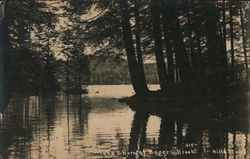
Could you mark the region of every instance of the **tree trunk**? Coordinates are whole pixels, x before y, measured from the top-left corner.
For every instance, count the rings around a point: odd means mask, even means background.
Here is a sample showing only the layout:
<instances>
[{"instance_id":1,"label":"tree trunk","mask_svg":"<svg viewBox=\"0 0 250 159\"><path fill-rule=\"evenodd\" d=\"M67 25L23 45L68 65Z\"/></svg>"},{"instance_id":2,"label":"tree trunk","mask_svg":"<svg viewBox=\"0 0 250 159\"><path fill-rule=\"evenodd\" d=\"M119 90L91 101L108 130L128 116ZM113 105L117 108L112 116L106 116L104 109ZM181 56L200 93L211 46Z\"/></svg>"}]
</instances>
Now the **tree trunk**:
<instances>
[{"instance_id":1,"label":"tree trunk","mask_svg":"<svg viewBox=\"0 0 250 159\"><path fill-rule=\"evenodd\" d=\"M248 38L246 40L248 44L248 49L249 47L249 43L250 37L249 39L250 35L250 3L248 3L247 6L248 10L247 8L247 23L246 34Z\"/></svg>"},{"instance_id":2,"label":"tree trunk","mask_svg":"<svg viewBox=\"0 0 250 159\"><path fill-rule=\"evenodd\" d=\"M229 10L230 14L229 12L230 22L230 37L231 41L230 39L231 49L231 61L232 71L232 75L234 78L235 64L235 59L234 44L234 34L233 21L232 8L232 4L231 0L229 2Z\"/></svg>"},{"instance_id":3,"label":"tree trunk","mask_svg":"<svg viewBox=\"0 0 250 159\"><path fill-rule=\"evenodd\" d=\"M201 29L202 27L193 27L195 34L194 38L196 42L194 47L196 48L195 55L195 60L193 60L195 64L194 68L197 80L198 79L200 79L205 76L204 75L206 71L205 67L204 58L202 54L203 50L202 46L202 35L203 33ZM202 15L196 13L193 15L195 24L193 25L200 26L201 24L201 17Z\"/></svg>"},{"instance_id":4,"label":"tree trunk","mask_svg":"<svg viewBox=\"0 0 250 159\"><path fill-rule=\"evenodd\" d=\"M162 21L163 25L164 39L166 49L168 69L168 80L170 84L174 83L175 82L174 67L174 61L173 54L174 56L171 40L170 42L169 27L168 21L167 19L167 15L166 11L163 11Z\"/></svg>"},{"instance_id":5,"label":"tree trunk","mask_svg":"<svg viewBox=\"0 0 250 159\"><path fill-rule=\"evenodd\" d=\"M245 24L243 16L242 8L240 8L240 15L241 23L242 37L243 48L244 54L245 65L246 73L246 79L248 82L248 60L247 53L246 42L245 29L244 22Z\"/></svg>"},{"instance_id":6,"label":"tree trunk","mask_svg":"<svg viewBox=\"0 0 250 159\"><path fill-rule=\"evenodd\" d=\"M69 80L69 58L67 55L66 66L66 76L67 86L67 90L68 92L70 87Z\"/></svg>"},{"instance_id":7,"label":"tree trunk","mask_svg":"<svg viewBox=\"0 0 250 159\"><path fill-rule=\"evenodd\" d=\"M136 94L144 94L148 91L145 88L145 87L140 80L138 66L136 57L135 52L132 36L130 21L130 16L128 8L128 1L126 0L121 0L120 3L121 3L122 11L122 20L121 22L125 47L127 55L128 65L131 79L132 85Z\"/></svg>"},{"instance_id":8,"label":"tree trunk","mask_svg":"<svg viewBox=\"0 0 250 159\"><path fill-rule=\"evenodd\" d=\"M196 63L196 69L197 67L196 71L198 78L202 77L205 73L206 72L204 63L200 62L203 60L202 52L202 49L201 44L202 46L201 38L201 34L199 30L198 32L197 30L196 35L195 37L197 50L195 58L197 62Z\"/></svg>"},{"instance_id":9,"label":"tree trunk","mask_svg":"<svg viewBox=\"0 0 250 159\"><path fill-rule=\"evenodd\" d=\"M140 24L139 7L138 0L135 0L135 29L136 45L136 49L137 57L138 67L139 77L141 78L140 80L145 90L148 90L147 84L145 76L143 61L141 47L140 31L141 29Z\"/></svg>"},{"instance_id":10,"label":"tree trunk","mask_svg":"<svg viewBox=\"0 0 250 159\"><path fill-rule=\"evenodd\" d=\"M206 19L205 27L206 27L207 47L208 57L209 71L210 79L214 81L219 79L220 75L220 58L221 48L218 44L221 40L217 32L218 30L218 26L217 26L219 18L219 17L216 11L216 8L214 0L210 0L206 2L201 2L203 6L203 8L201 9L205 10L204 15L203 15Z\"/></svg>"},{"instance_id":11,"label":"tree trunk","mask_svg":"<svg viewBox=\"0 0 250 159\"><path fill-rule=\"evenodd\" d=\"M223 40L222 38L223 42L223 50L224 56L223 54L224 59L223 57L224 65L227 66L228 64L227 57L227 53L226 38L226 33L227 35L226 30L226 13L225 0L223 0L223 5L222 10L223 14L222 12L223 20L222 19L223 34Z\"/></svg>"},{"instance_id":12,"label":"tree trunk","mask_svg":"<svg viewBox=\"0 0 250 159\"><path fill-rule=\"evenodd\" d=\"M161 90L165 92L166 90L167 92L167 72L165 63L163 54L162 43L162 39L161 22L159 8L160 8L158 0L152 0L151 3L151 8L153 27L153 34L155 45L155 51L157 66L158 73Z\"/></svg>"},{"instance_id":13,"label":"tree trunk","mask_svg":"<svg viewBox=\"0 0 250 159\"><path fill-rule=\"evenodd\" d=\"M187 11L186 15L187 15L188 33L189 43L190 53L192 61L191 61L193 69L196 68L197 68L197 62L195 53L194 48L194 43L193 45L194 38L192 36L192 25L190 19L190 15Z\"/></svg>"},{"instance_id":14,"label":"tree trunk","mask_svg":"<svg viewBox=\"0 0 250 159\"><path fill-rule=\"evenodd\" d=\"M82 58L81 60L81 54L80 57L78 51L77 53L77 60L78 68L77 66L78 78L78 87L80 92L82 88L81 75L81 62Z\"/></svg>"},{"instance_id":15,"label":"tree trunk","mask_svg":"<svg viewBox=\"0 0 250 159\"><path fill-rule=\"evenodd\" d=\"M176 2L172 2L171 5L167 4L165 4L165 6L167 11L168 21L169 19L168 23L170 23L170 36L172 40L173 44L173 49L174 47L175 53L176 63L179 69L179 71L175 71L179 73L179 80L180 82L184 82L188 81L190 70L190 64L189 59L186 48L185 47L184 41L181 29L180 22L178 19L178 14L177 10L178 10L177 4Z\"/></svg>"},{"instance_id":16,"label":"tree trunk","mask_svg":"<svg viewBox=\"0 0 250 159\"><path fill-rule=\"evenodd\" d=\"M227 62L226 64L227 55L225 53L225 48L224 43L225 45L224 37L223 26L224 28L223 23L224 22L220 22L220 20L218 21L219 25L218 23L219 29L220 45L221 46L220 51L221 49L220 56L219 63L220 61L220 63L223 67L225 70L227 67ZM218 15L221 16L220 13L220 11L218 11Z\"/></svg>"},{"instance_id":17,"label":"tree trunk","mask_svg":"<svg viewBox=\"0 0 250 159\"><path fill-rule=\"evenodd\" d=\"M2 1L0 5L0 113L3 113L6 105L7 103L7 67L7 63L8 39L8 31L7 18L5 14L7 6L7 2Z\"/></svg>"},{"instance_id":18,"label":"tree trunk","mask_svg":"<svg viewBox=\"0 0 250 159\"><path fill-rule=\"evenodd\" d=\"M81 70L79 65L78 76L78 85L80 92L82 88L82 79L81 81L82 76L81 75Z\"/></svg>"}]
</instances>

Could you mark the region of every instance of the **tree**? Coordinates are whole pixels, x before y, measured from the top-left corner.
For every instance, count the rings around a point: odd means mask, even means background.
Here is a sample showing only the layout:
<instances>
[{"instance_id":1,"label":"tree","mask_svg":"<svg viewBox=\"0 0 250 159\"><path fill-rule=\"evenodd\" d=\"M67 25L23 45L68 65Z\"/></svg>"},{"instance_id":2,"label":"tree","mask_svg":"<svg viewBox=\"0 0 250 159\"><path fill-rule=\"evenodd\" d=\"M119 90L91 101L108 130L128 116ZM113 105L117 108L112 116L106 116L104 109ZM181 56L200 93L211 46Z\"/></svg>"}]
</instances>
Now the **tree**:
<instances>
[{"instance_id":1,"label":"tree","mask_svg":"<svg viewBox=\"0 0 250 159\"><path fill-rule=\"evenodd\" d=\"M2 1L0 5L0 112L2 113L4 110L5 106L7 102L7 63L7 58L8 50L6 42L8 38L7 39L7 34L8 14L6 16L6 10L8 6L8 4L4 1Z\"/></svg>"},{"instance_id":2,"label":"tree","mask_svg":"<svg viewBox=\"0 0 250 159\"><path fill-rule=\"evenodd\" d=\"M182 33L180 21L178 18L179 16L178 9L178 3L174 1L166 1L163 5L165 11L164 12L164 18L167 19L163 22L166 23L163 25L168 25L170 31L169 36L169 37L172 41L173 48L175 52L175 60L179 71L175 71L179 73L176 73L178 77L182 82L187 80L188 75L190 70L190 63L186 48L183 40L184 40Z\"/></svg>"},{"instance_id":3,"label":"tree","mask_svg":"<svg viewBox=\"0 0 250 159\"><path fill-rule=\"evenodd\" d=\"M123 34L127 56L129 70L132 84L136 93L140 94L144 94L147 90L147 89L144 84L140 81L140 78L138 72L139 72L138 68L138 64L136 59L134 46L132 36L131 28L129 20L130 14L129 16L128 4L127 0L123 1L121 1L122 15L122 22L121 22Z\"/></svg>"},{"instance_id":4,"label":"tree","mask_svg":"<svg viewBox=\"0 0 250 159\"><path fill-rule=\"evenodd\" d=\"M233 13L232 5L233 5L231 0L229 2L229 8L230 22L229 21L230 27L230 36L231 40L230 38L231 50L231 58L232 74L236 73L235 72L235 57L234 42L234 30L233 25L234 27L233 22L233 15L232 11Z\"/></svg>"},{"instance_id":5,"label":"tree","mask_svg":"<svg viewBox=\"0 0 250 159\"><path fill-rule=\"evenodd\" d=\"M11 10L8 15L7 33L6 40L6 45L10 51L9 50L8 56L9 56L8 60L9 76L10 90L13 94L21 92L25 94L38 94L52 91L50 90L54 87L56 92L56 81L53 76L54 76L52 70L54 57L51 56L51 50L49 49L50 45L47 39L51 38L51 36L43 35L42 34L43 38L39 38L45 28L51 30L56 22L54 15L49 10L50 6L44 2L33 1L8 1L8 10ZM47 84L41 84L46 82L42 79L47 79ZM36 40L38 39L39 43Z\"/></svg>"},{"instance_id":6,"label":"tree","mask_svg":"<svg viewBox=\"0 0 250 159\"><path fill-rule=\"evenodd\" d=\"M249 78L248 73L248 57L247 52L247 48L246 44L247 46L246 40L247 42L246 38L245 29L245 23L244 21L242 8L240 8L240 18L241 24L242 38L242 42L244 55L244 59L246 72L246 78L248 82L248 76Z\"/></svg>"},{"instance_id":7,"label":"tree","mask_svg":"<svg viewBox=\"0 0 250 159\"><path fill-rule=\"evenodd\" d=\"M153 32L155 47L155 52L157 67L159 79L160 84L162 92L163 91L167 91L167 72L164 58L163 54L162 39L162 35L161 22L159 9L160 5L158 0L153 0L150 5L151 9L152 17L153 28Z\"/></svg>"},{"instance_id":8,"label":"tree","mask_svg":"<svg viewBox=\"0 0 250 159\"><path fill-rule=\"evenodd\" d=\"M163 11L162 20L163 25L164 39L166 51L167 58L168 74L168 80L170 85L171 85L175 82L174 63L174 51L172 45L173 45L170 39L170 28L168 20L168 15L166 7Z\"/></svg>"},{"instance_id":9,"label":"tree","mask_svg":"<svg viewBox=\"0 0 250 159\"><path fill-rule=\"evenodd\" d=\"M242 6L233 4L232 11L228 10L228 4L224 1L210 0L205 2L197 0L174 1L170 0L165 1L161 0L153 1L137 0L115 1L111 3L106 1L87 1L83 7L84 0L71 0L69 10L82 16L87 14L87 10L91 8L96 8L97 15L89 20L82 19L81 24L85 34L84 38L85 45L97 48L96 55L106 55L123 57L125 54L127 57L128 65L131 76L131 81L137 94L145 94L147 87L143 65L143 57L151 58L155 56L160 83L162 91L167 91L170 85L174 87L179 83L184 84L183 86L187 86L198 81L201 83L212 81L210 84L221 83L227 83L228 58L227 47L227 41L231 38L234 45L240 41L240 31L243 32L238 22L239 16L235 13ZM238 57L239 49L236 45L232 50L231 58L235 58L233 63L237 64L240 59ZM228 21L231 26L230 28L226 27Z\"/></svg>"},{"instance_id":10,"label":"tree","mask_svg":"<svg viewBox=\"0 0 250 159\"><path fill-rule=\"evenodd\" d=\"M80 93L83 91L82 88L82 83L87 84L89 81L90 76L89 67L88 57L84 55L85 51L85 43L84 39L86 34L84 29L83 20L81 17L84 13L84 9L82 12L82 6L76 2L72 1L69 1L63 8L65 12L63 14L67 22L65 26L61 27L65 30L61 36L60 37L62 44L61 49L61 54L65 58L66 62L66 85L67 87L66 92L71 93Z\"/></svg>"},{"instance_id":11,"label":"tree","mask_svg":"<svg viewBox=\"0 0 250 159\"><path fill-rule=\"evenodd\" d=\"M142 82L144 86L143 86L146 92L148 90L145 76L144 68L143 64L143 60L141 46L141 37L140 33L141 29L140 18L140 11L139 13L140 6L139 8L140 4L140 1L136 0L134 0L135 16L135 32L136 48L137 58L138 66L138 70L139 76L141 79L140 81Z\"/></svg>"}]
</instances>

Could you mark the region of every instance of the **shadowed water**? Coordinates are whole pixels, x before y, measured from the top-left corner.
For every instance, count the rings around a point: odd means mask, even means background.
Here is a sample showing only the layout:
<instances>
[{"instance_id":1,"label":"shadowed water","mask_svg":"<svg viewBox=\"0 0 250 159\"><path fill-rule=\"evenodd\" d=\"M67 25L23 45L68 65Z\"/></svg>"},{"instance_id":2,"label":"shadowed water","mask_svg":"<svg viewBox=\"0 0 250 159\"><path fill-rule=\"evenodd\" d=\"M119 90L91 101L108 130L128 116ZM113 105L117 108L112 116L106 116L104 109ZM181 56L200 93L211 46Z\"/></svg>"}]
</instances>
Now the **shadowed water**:
<instances>
[{"instance_id":1,"label":"shadowed water","mask_svg":"<svg viewBox=\"0 0 250 159\"><path fill-rule=\"evenodd\" d=\"M30 159L42 158L46 159L53 158L64 159L87 158L178 158L239 159L248 159L250 156L249 152L250 138L249 128L248 103L249 94L247 92L245 101L239 103L239 108L247 108L239 115L231 111L226 112L230 115L230 118L221 118L224 114L217 112L208 120L199 116L191 116L187 118L182 118L182 114L174 113L159 114L150 110L138 109L132 109L127 104L118 102L118 98L127 97L133 95L132 87L127 85L113 85L111 86L88 86L89 94L80 96L69 96L61 95L45 97L13 97L8 106L5 115L1 120L0 139L0 153L2 158L32 158ZM154 85L150 89L158 89L158 86ZM135 155L127 153L138 151ZM151 151L155 151L154 155Z\"/></svg>"}]
</instances>

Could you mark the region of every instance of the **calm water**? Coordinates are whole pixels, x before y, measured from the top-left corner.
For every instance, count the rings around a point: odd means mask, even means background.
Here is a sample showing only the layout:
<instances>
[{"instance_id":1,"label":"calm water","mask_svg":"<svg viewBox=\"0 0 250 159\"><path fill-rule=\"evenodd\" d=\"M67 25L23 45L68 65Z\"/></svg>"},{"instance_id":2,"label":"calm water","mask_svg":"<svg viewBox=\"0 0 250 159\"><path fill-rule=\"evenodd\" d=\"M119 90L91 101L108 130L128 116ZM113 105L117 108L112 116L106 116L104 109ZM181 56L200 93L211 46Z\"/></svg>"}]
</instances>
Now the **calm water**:
<instances>
[{"instance_id":1,"label":"calm water","mask_svg":"<svg viewBox=\"0 0 250 159\"><path fill-rule=\"evenodd\" d=\"M179 158L205 158L212 159L216 158L225 159L250 159L250 135L247 122L249 118L243 119L242 115L240 119L240 123L230 121L227 126L223 121L217 121L215 116L211 121L201 121L200 119L189 121L181 121L174 117L170 118L166 116L153 115L154 113L139 111L134 111L127 105L118 101L119 98L126 97L133 95L132 87L125 85L114 85L110 86L88 86L89 94L80 96L67 96L61 95L46 97L14 97L11 101L7 109L5 117L0 120L0 153L2 158L46 159L53 158L63 159L94 158ZM125 153L139 150L144 151L144 153L134 155ZM151 89L158 89L158 86L152 84ZM161 151L165 153L172 153L162 157ZM152 154L151 150L157 152L157 154Z\"/></svg>"}]
</instances>

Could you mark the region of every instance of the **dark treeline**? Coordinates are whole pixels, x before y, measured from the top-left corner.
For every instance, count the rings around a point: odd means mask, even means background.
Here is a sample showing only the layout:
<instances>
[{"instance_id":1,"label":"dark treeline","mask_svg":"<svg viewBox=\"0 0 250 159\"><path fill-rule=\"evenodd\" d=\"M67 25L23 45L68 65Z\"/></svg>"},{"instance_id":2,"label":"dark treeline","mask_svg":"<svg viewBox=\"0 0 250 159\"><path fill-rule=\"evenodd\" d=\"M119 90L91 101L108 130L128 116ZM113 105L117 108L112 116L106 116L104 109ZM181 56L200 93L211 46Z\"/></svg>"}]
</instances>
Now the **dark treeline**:
<instances>
[{"instance_id":1,"label":"dark treeline","mask_svg":"<svg viewBox=\"0 0 250 159\"><path fill-rule=\"evenodd\" d=\"M220 86L223 84L227 85L235 80L244 77L246 80L248 76L248 62L247 58L248 54L247 32L246 28L247 14L246 3L242 1L222 1L212 0L204 1L194 0L190 1L186 0L181 1L163 0L148 1L138 0L122 0L111 3L94 2L98 7L106 9L106 12L100 17L91 23L87 23L87 29L89 36L98 38L90 41L95 45L114 46L112 49L120 50L121 43L124 43L125 50L127 57L131 81L136 92L144 94L148 91L143 67L142 54L148 55L153 54L155 57L160 86L163 92L167 92L173 90L177 86L183 87L191 89L192 85L200 84L207 87L208 84L214 87ZM99 28L102 24L102 29Z\"/></svg>"},{"instance_id":2,"label":"dark treeline","mask_svg":"<svg viewBox=\"0 0 250 159\"><path fill-rule=\"evenodd\" d=\"M247 26L248 20L247 5L244 1L222 0L209 0L205 1L195 0L153 0L149 1L139 0L118 0L110 1L73 0L60 2L54 1L3 1L2 6L1 30L5 30L5 35L1 37L3 41L1 53L1 60L7 59L6 65L10 86L11 92L30 92L34 94L52 92L63 90L69 92L81 91L81 84L89 84L89 81L97 78L95 70L99 70L100 75L106 73L105 69L113 68L112 76L99 83L120 78L124 79L124 83L128 83L127 72L123 59L127 58L130 80L137 94L144 94L148 92L147 84L154 83L149 80L150 74L145 70L144 58L149 58L156 63L157 78L163 92L169 92L181 88L191 89L194 85L198 85L202 88L209 86L226 85L231 84L237 79L248 78L248 73L249 31ZM89 61L92 56L98 56L104 59L107 55L111 57L108 65L103 60L95 67L95 60ZM86 51L86 48L95 48L93 52ZM145 69L152 73L154 67ZM85 53L93 53L90 58ZM101 67L100 63L106 66Z\"/></svg>"},{"instance_id":3,"label":"dark treeline","mask_svg":"<svg viewBox=\"0 0 250 159\"><path fill-rule=\"evenodd\" d=\"M12 1L10 2L6 1L6 9L7 27L8 40L9 44L7 52L8 56L9 86L11 92L21 93L25 94L29 92L33 94L49 92L55 89L58 87L54 74L55 69L54 66L56 60L55 59L51 51L51 42L50 38L55 34L51 31L55 26L53 24L56 20L52 13L44 11L46 4L44 3L38 3L34 1Z\"/></svg>"},{"instance_id":4,"label":"dark treeline","mask_svg":"<svg viewBox=\"0 0 250 159\"><path fill-rule=\"evenodd\" d=\"M128 65L126 60L121 58L113 57L93 56L89 56L89 66L91 74L90 77L90 84L112 84L110 85L117 84L115 85L122 84L131 84L130 75L128 69ZM159 82L156 68L156 64L152 63L146 63L145 65L144 63L145 74L146 80L148 84L158 84Z\"/></svg>"},{"instance_id":5,"label":"dark treeline","mask_svg":"<svg viewBox=\"0 0 250 159\"><path fill-rule=\"evenodd\" d=\"M79 23L75 21L77 14L69 9L70 5L62 9L68 13L64 15L69 24L65 24L63 29L58 28L59 18L55 13L61 8L54 5L50 2L30 0L31 1L3 1L1 5L1 16L3 17L1 20L1 32L4 32L4 36L0 36L4 43L1 43L1 58L5 63L5 67L1 73L8 82L8 89L0 89L6 92L7 90L13 94L25 94L29 95L48 94L63 90L72 93L81 91L81 85L89 81L88 57L83 54L85 49L80 36L82 29L77 27ZM60 54L56 53L56 49L61 49ZM0 83L7 86L7 84Z\"/></svg>"}]
</instances>

